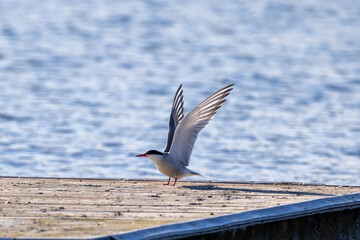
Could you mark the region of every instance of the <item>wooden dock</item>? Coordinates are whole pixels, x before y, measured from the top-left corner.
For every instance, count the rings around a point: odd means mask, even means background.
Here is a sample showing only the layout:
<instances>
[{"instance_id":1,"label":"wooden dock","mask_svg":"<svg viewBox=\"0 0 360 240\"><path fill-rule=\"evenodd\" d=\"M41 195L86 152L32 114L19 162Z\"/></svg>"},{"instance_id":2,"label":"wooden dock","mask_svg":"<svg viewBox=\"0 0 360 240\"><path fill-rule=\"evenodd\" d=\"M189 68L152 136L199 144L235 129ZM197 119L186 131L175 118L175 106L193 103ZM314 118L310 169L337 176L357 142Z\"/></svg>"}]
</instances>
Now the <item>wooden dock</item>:
<instances>
[{"instance_id":1,"label":"wooden dock","mask_svg":"<svg viewBox=\"0 0 360 240\"><path fill-rule=\"evenodd\" d=\"M4 177L0 179L0 227L1 237L16 238L84 238L117 234L128 231L141 229L170 223L187 221L271 207L360 192L360 187L354 187L277 183L252 183L179 181L176 186L164 186L166 179L161 180L92 179L25 178Z\"/></svg>"}]
</instances>

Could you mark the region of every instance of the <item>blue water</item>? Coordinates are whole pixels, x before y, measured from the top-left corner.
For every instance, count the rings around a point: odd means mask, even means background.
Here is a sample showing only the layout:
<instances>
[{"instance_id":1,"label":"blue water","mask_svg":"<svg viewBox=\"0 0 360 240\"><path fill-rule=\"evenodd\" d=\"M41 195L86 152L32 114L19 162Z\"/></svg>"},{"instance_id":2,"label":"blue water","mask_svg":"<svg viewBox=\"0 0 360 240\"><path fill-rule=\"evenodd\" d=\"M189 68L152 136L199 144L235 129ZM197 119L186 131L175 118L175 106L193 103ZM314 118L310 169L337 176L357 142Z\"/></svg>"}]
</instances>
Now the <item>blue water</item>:
<instances>
[{"instance_id":1,"label":"blue water","mask_svg":"<svg viewBox=\"0 0 360 240\"><path fill-rule=\"evenodd\" d=\"M190 165L190 169L219 180L262 181L291 181L333 184L360 185L360 0L252 1L152 1L82 0L72 1L50 0L0 0L0 175L70 177L167 177L160 174L150 160L133 157L150 149L163 150L165 146L168 120L173 96L178 86L183 83L186 113L213 92L230 83L236 83L235 89L212 122L201 132L195 146Z\"/></svg>"}]
</instances>

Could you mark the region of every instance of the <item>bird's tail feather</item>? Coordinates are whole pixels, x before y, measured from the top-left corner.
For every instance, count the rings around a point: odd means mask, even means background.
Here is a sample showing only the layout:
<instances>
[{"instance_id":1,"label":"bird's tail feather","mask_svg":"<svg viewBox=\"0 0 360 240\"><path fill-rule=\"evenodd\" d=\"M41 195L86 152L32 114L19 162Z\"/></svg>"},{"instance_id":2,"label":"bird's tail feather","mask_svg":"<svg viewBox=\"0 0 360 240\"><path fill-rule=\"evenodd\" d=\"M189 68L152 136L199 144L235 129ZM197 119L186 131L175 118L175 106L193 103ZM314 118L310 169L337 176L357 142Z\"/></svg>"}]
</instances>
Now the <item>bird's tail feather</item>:
<instances>
[{"instance_id":1,"label":"bird's tail feather","mask_svg":"<svg viewBox=\"0 0 360 240\"><path fill-rule=\"evenodd\" d=\"M213 177L206 176L198 173L191 170L188 171L190 171L189 175L195 176L199 176L205 178L211 178Z\"/></svg>"}]
</instances>

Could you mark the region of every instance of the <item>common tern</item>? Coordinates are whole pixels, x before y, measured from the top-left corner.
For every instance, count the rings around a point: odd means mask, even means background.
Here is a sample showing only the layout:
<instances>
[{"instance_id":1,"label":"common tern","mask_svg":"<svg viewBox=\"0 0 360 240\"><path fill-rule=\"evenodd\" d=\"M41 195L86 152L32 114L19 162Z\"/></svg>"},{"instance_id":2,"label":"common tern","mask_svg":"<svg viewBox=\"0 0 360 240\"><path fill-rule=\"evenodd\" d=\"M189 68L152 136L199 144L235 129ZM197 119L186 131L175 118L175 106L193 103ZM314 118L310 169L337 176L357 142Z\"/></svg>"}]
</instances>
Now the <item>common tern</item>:
<instances>
[{"instance_id":1,"label":"common tern","mask_svg":"<svg viewBox=\"0 0 360 240\"><path fill-rule=\"evenodd\" d=\"M165 185L169 185L171 178L175 179L173 186L175 186L178 179L195 175L202 176L202 175L187 168L195 142L199 133L209 122L213 118L217 111L226 100L225 98L230 94L231 88L235 84L231 84L212 94L186 115L184 116L182 84L178 89L175 95L172 106L169 123L167 144L164 153L156 150L150 150L143 154L138 155L135 157L146 157L155 163L158 170L169 177L168 181Z\"/></svg>"}]
</instances>

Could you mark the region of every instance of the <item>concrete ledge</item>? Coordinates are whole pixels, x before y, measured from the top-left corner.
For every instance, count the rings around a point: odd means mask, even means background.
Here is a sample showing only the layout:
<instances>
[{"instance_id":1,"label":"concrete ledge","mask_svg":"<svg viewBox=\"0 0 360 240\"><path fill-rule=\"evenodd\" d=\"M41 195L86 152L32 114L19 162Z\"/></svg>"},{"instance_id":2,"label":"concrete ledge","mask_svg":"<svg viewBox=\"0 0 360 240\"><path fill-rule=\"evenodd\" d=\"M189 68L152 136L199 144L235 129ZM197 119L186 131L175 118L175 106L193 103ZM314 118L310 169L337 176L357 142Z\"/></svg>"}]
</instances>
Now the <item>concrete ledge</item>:
<instances>
[{"instance_id":1,"label":"concrete ledge","mask_svg":"<svg viewBox=\"0 0 360 240\"><path fill-rule=\"evenodd\" d=\"M165 225L106 237L96 238L96 240L125 239L131 240L140 239L195 239L199 238L204 239L237 239L241 237L256 239L360 239L360 193L326 198L304 202L257 210L217 217L174 224Z\"/></svg>"}]
</instances>

